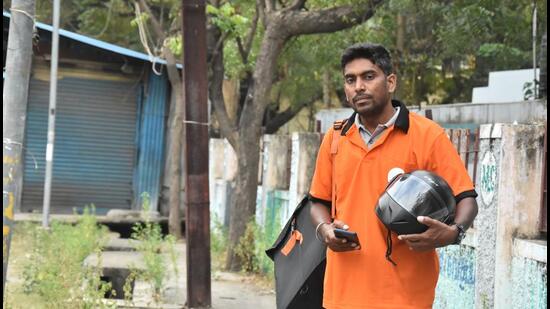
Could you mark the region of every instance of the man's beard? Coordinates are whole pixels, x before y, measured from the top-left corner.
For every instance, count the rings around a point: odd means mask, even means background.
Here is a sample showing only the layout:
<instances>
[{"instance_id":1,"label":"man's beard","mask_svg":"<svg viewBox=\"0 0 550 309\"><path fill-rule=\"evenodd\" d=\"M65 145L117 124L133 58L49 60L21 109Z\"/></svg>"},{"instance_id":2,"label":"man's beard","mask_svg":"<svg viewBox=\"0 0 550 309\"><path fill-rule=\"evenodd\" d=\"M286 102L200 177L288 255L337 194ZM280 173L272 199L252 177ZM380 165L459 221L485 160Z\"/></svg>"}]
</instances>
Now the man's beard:
<instances>
[{"instance_id":1,"label":"man's beard","mask_svg":"<svg viewBox=\"0 0 550 309\"><path fill-rule=\"evenodd\" d=\"M381 100L384 102L381 102L374 97L369 95L357 95L352 99L353 103L349 105L351 105L353 110L358 113L364 116L370 117L378 115L382 113L386 106L385 102L389 101L387 96L386 96ZM370 99L372 103L366 108L368 109L362 112L359 112L355 102L365 98Z\"/></svg>"}]
</instances>

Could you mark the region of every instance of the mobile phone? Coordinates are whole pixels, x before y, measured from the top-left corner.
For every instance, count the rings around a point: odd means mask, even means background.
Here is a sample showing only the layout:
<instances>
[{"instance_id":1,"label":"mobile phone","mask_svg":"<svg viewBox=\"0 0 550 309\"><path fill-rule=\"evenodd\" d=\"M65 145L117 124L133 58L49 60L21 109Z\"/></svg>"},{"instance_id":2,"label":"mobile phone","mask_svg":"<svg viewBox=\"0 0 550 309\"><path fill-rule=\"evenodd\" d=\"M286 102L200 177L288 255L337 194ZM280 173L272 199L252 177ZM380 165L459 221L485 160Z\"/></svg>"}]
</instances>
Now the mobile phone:
<instances>
[{"instance_id":1,"label":"mobile phone","mask_svg":"<svg viewBox=\"0 0 550 309\"><path fill-rule=\"evenodd\" d=\"M356 232L353 232L337 228L335 228L334 231L335 236L338 238L343 238L347 240L349 242L354 243L358 245L360 245L358 237Z\"/></svg>"}]
</instances>

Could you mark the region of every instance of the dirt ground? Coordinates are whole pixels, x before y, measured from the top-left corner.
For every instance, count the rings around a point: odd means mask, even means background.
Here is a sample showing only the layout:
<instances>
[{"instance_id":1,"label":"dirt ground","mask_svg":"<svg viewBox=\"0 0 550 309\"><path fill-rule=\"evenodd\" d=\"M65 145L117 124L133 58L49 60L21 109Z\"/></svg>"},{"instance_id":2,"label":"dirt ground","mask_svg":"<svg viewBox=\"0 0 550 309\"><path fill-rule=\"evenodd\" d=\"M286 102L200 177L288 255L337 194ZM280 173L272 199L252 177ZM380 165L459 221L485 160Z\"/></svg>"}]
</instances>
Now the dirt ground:
<instances>
[{"instance_id":1,"label":"dirt ground","mask_svg":"<svg viewBox=\"0 0 550 309\"><path fill-rule=\"evenodd\" d=\"M248 308L255 309L260 308L264 309L276 308L275 295L273 288L273 284L254 276L247 276L242 274L214 271L212 274L212 308L218 309L235 309ZM178 253L180 274L177 284L169 283L171 287L177 287L178 291L184 291L173 298L173 303L183 304L187 295L183 295L186 290L185 273L186 275L185 262L185 243L178 243L176 248ZM169 293L165 293L167 297L170 297Z\"/></svg>"}]
</instances>

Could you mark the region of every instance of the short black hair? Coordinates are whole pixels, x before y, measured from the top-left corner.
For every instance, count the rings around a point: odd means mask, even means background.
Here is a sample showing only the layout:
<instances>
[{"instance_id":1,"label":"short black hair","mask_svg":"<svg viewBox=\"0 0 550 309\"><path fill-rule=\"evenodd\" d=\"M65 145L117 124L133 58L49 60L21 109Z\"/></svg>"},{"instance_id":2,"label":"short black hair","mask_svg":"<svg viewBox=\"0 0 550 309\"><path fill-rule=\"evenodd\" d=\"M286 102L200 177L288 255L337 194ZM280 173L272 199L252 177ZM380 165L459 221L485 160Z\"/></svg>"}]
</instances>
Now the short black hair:
<instances>
[{"instance_id":1,"label":"short black hair","mask_svg":"<svg viewBox=\"0 0 550 309\"><path fill-rule=\"evenodd\" d=\"M345 49L342 55L341 60L341 67L344 71L345 66L350 62L356 59L364 58L370 60L382 70L386 76L393 73L393 69L392 62L390 54L387 49L383 46L379 44L365 43L357 43Z\"/></svg>"}]
</instances>

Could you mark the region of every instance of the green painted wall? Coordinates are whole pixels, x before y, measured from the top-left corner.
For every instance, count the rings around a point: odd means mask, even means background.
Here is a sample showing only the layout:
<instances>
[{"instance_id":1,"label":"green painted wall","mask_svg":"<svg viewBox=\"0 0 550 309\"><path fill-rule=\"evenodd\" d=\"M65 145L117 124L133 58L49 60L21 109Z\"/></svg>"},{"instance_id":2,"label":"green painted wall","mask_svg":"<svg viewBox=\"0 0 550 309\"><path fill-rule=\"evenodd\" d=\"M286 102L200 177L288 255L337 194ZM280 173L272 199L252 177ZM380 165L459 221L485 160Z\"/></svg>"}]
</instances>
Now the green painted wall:
<instances>
[{"instance_id":1,"label":"green painted wall","mask_svg":"<svg viewBox=\"0 0 550 309\"><path fill-rule=\"evenodd\" d=\"M467 246L450 246L438 250L440 265L440 274L436 291L436 296L433 308L458 309L463 309L474 308L475 298L475 249Z\"/></svg>"},{"instance_id":2,"label":"green painted wall","mask_svg":"<svg viewBox=\"0 0 550 309\"><path fill-rule=\"evenodd\" d=\"M519 257L513 257L512 264L512 290L513 298L512 308L517 309L547 309L547 265L536 261Z\"/></svg>"}]
</instances>

